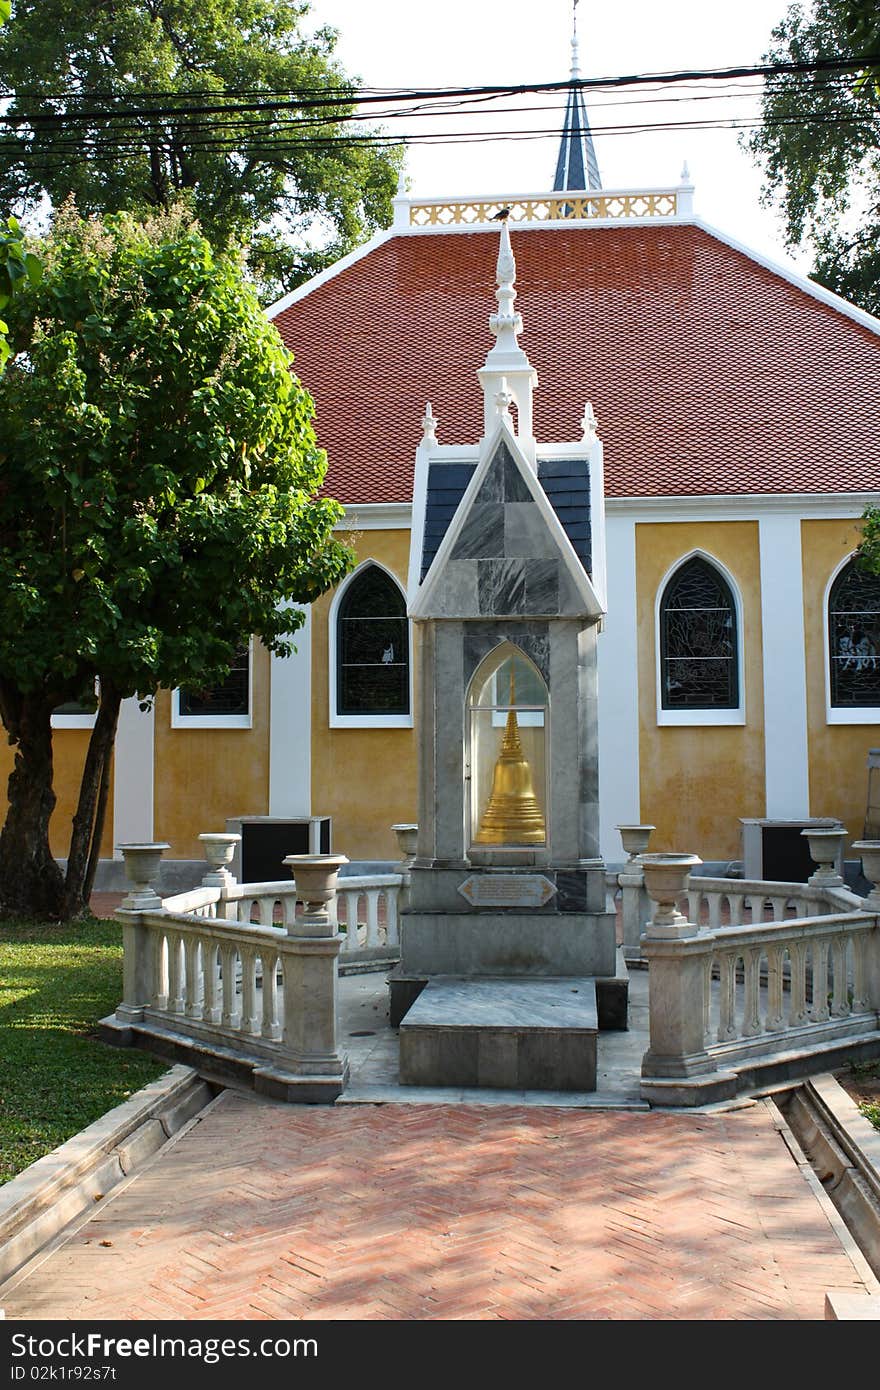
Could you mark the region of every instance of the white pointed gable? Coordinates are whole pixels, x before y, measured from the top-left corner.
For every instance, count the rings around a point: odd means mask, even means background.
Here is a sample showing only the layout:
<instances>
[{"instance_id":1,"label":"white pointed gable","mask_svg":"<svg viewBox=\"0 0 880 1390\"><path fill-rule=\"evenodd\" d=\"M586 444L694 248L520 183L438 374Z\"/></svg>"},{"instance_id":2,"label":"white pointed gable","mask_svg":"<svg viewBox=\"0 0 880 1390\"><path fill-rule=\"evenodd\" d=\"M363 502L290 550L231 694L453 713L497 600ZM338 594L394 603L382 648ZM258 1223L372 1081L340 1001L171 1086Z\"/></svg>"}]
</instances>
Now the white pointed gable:
<instances>
[{"instance_id":1,"label":"white pointed gable","mask_svg":"<svg viewBox=\"0 0 880 1390\"><path fill-rule=\"evenodd\" d=\"M409 614L416 619L443 618L599 618L604 612L592 584L506 418L502 417L486 446L423 581L410 593ZM423 537L414 533L413 544L421 549Z\"/></svg>"}]
</instances>

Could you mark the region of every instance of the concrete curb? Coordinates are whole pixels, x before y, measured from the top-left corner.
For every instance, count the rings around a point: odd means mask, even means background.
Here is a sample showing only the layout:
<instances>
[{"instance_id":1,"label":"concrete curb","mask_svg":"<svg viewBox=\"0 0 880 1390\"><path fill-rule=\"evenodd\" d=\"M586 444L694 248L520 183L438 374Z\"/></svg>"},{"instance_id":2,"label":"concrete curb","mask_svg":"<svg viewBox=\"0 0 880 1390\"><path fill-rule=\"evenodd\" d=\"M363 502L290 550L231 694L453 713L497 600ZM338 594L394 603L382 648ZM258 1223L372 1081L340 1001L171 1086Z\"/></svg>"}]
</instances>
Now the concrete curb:
<instances>
[{"instance_id":1,"label":"concrete curb","mask_svg":"<svg viewBox=\"0 0 880 1390\"><path fill-rule=\"evenodd\" d=\"M860 1112L854 1102L832 1074L828 1073L808 1079L781 1104L782 1113L806 1153L823 1191L839 1213L875 1276L880 1276L880 1134ZM880 1300L876 1278L873 1310L857 1311L847 1300L838 1298L826 1306L826 1318L836 1320L847 1318L880 1319Z\"/></svg>"},{"instance_id":2,"label":"concrete curb","mask_svg":"<svg viewBox=\"0 0 880 1390\"><path fill-rule=\"evenodd\" d=\"M29 1167L0 1189L0 1284L7 1279L71 1221L100 1199L154 1153L212 1100L213 1092L191 1067L178 1065Z\"/></svg>"}]
</instances>

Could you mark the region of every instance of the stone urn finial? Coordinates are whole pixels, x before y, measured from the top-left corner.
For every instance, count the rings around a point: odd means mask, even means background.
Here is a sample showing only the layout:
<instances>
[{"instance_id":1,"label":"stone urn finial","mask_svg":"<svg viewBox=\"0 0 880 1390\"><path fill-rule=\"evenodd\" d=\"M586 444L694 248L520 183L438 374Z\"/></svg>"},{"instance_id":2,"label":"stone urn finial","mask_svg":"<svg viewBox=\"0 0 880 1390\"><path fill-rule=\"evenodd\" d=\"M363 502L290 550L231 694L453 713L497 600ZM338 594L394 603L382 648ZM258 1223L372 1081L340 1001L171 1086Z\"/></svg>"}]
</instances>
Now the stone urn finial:
<instances>
[{"instance_id":1,"label":"stone urn finial","mask_svg":"<svg viewBox=\"0 0 880 1390\"><path fill-rule=\"evenodd\" d=\"M418 825L414 823L399 823L391 826L391 830L395 833L404 866L406 870L410 868L417 852Z\"/></svg>"},{"instance_id":2,"label":"stone urn finial","mask_svg":"<svg viewBox=\"0 0 880 1390\"><path fill-rule=\"evenodd\" d=\"M329 905L336 896L338 874L341 867L350 862L346 856L336 854L289 855L282 861L291 869L295 882L297 900L303 902L305 909L304 917L289 925L288 931L294 934L327 935L335 933L335 926L329 910Z\"/></svg>"},{"instance_id":3,"label":"stone urn finial","mask_svg":"<svg viewBox=\"0 0 880 1390\"><path fill-rule=\"evenodd\" d=\"M843 885L843 879L838 871L837 866L843 846L848 834L847 830L841 826L835 827L807 827L800 832L808 839L810 855L818 867L808 880L809 884L820 887L837 887Z\"/></svg>"},{"instance_id":4,"label":"stone urn finial","mask_svg":"<svg viewBox=\"0 0 880 1390\"><path fill-rule=\"evenodd\" d=\"M698 926L689 922L677 909L677 899L687 890L690 873L703 862L694 854L670 853L654 853L641 855L640 862L647 893L655 905L651 922L647 926L647 935L652 938L683 937L698 934Z\"/></svg>"},{"instance_id":5,"label":"stone urn finial","mask_svg":"<svg viewBox=\"0 0 880 1390\"><path fill-rule=\"evenodd\" d=\"M624 851L628 856L627 867L632 866L639 857L646 853L651 834L657 827L647 824L622 824L615 827L619 833Z\"/></svg>"},{"instance_id":6,"label":"stone urn finial","mask_svg":"<svg viewBox=\"0 0 880 1390\"><path fill-rule=\"evenodd\" d=\"M199 834L198 839L204 846L204 851L209 867L202 880L202 886L213 886L226 887L236 882L227 868L233 858L237 844L241 842L241 834L223 832Z\"/></svg>"},{"instance_id":7,"label":"stone urn finial","mask_svg":"<svg viewBox=\"0 0 880 1390\"><path fill-rule=\"evenodd\" d=\"M126 877L133 886L120 905L121 909L128 911L145 911L161 909L161 898L153 886L159 875L162 853L170 847L167 842L151 842L147 843L127 843L116 846L123 854Z\"/></svg>"},{"instance_id":8,"label":"stone urn finial","mask_svg":"<svg viewBox=\"0 0 880 1390\"><path fill-rule=\"evenodd\" d=\"M872 884L872 889L865 901L866 910L878 912L880 908L880 840L865 840L853 842L851 849L860 855L864 877Z\"/></svg>"}]
</instances>

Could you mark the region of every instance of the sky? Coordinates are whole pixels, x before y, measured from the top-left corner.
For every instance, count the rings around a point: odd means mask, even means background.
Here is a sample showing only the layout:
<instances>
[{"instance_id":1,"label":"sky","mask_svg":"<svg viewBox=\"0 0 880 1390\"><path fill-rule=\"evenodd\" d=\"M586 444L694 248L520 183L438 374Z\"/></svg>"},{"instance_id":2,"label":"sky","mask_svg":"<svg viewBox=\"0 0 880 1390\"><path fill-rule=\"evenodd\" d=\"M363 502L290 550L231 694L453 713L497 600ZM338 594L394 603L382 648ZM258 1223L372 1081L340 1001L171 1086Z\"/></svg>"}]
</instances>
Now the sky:
<instances>
[{"instance_id":1,"label":"sky","mask_svg":"<svg viewBox=\"0 0 880 1390\"><path fill-rule=\"evenodd\" d=\"M399 88L553 82L569 76L572 0L442 0L439 5L418 7L410 0L312 0L311 25L328 24L340 32L336 54L345 69L368 86ZM624 5L597 0L578 0L577 13L581 74L588 77L758 64L769 47L771 31L787 10L787 0L741 0L718 6L708 0L630 0ZM785 249L778 213L759 205L762 177L748 153L739 148L735 130L658 130L594 136L603 185L609 189L677 185L685 159L695 186L695 210L706 221L758 251L806 270L810 258ZM417 196L549 192L558 151L558 135L539 139L412 147L406 167L411 193ZM591 125L680 121L708 116L743 117L759 113L757 82L751 95L708 100L683 99L632 106L621 93L587 96ZM505 116L483 109L475 128L502 131L503 125L561 130L562 112L557 109ZM400 122L409 129L430 129L427 118ZM686 97L678 87L664 96Z\"/></svg>"}]
</instances>

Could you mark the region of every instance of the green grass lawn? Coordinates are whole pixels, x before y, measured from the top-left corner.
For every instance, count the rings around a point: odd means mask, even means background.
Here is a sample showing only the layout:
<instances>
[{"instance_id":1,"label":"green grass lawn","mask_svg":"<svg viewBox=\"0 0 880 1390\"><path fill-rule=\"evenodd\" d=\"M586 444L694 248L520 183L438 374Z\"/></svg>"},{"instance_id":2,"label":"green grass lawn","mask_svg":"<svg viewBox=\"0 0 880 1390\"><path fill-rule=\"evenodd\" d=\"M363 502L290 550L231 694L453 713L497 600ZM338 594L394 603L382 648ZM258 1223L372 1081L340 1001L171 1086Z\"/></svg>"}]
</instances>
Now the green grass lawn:
<instances>
[{"instance_id":1,"label":"green grass lawn","mask_svg":"<svg viewBox=\"0 0 880 1390\"><path fill-rule=\"evenodd\" d=\"M71 924L0 921L0 1184L6 1181L165 1071L166 1065L135 1049L117 1049L99 1042L93 1034L97 1020L114 1011L122 995L122 929L116 922L96 920Z\"/></svg>"}]
</instances>

